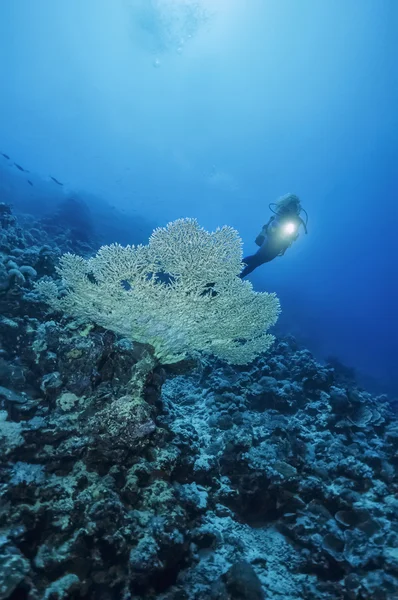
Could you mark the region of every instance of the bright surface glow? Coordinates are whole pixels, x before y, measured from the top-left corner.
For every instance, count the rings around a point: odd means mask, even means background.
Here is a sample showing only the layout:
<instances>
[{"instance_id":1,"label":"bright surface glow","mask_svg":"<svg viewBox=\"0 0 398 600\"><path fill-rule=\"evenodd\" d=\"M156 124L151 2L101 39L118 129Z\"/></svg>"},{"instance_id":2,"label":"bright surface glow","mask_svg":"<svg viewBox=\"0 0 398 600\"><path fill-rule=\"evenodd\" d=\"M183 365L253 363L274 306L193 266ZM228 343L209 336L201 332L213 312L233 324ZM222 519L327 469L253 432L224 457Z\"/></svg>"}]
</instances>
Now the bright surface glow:
<instances>
[{"instance_id":1,"label":"bright surface glow","mask_svg":"<svg viewBox=\"0 0 398 600\"><path fill-rule=\"evenodd\" d=\"M287 223L284 227L283 229L285 234L287 235L291 235L292 234L296 231L296 227L294 223Z\"/></svg>"}]
</instances>

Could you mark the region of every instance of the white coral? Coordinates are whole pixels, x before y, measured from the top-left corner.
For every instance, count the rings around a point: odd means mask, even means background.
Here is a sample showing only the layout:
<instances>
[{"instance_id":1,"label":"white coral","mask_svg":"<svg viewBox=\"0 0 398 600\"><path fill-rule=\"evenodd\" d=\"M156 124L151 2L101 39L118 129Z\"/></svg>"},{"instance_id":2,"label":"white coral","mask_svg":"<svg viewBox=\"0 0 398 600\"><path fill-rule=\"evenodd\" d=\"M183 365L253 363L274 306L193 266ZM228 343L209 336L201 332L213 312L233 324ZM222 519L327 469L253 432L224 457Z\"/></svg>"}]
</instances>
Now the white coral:
<instances>
[{"instance_id":1,"label":"white coral","mask_svg":"<svg viewBox=\"0 0 398 600\"><path fill-rule=\"evenodd\" d=\"M232 364L247 364L272 344L273 336L265 332L276 322L280 311L279 302L274 294L254 292L251 283L238 278L242 267L242 243L237 231L227 225L210 233L201 228L195 219L180 219L154 231L147 246L131 246L123 247L118 244L103 246L93 258L87 260L69 253L62 257L59 272L68 291L64 297L58 299L56 284L47 281L36 285L47 301L55 308L88 320L139 342L150 344L154 347L157 358L163 363L172 363L201 351L218 357Z\"/></svg>"},{"instance_id":2,"label":"white coral","mask_svg":"<svg viewBox=\"0 0 398 600\"><path fill-rule=\"evenodd\" d=\"M4 410L0 410L0 444L5 444L5 454L7 454L13 449L18 446L22 445L24 443L24 439L22 435L22 424L8 420L8 413Z\"/></svg>"}]
</instances>

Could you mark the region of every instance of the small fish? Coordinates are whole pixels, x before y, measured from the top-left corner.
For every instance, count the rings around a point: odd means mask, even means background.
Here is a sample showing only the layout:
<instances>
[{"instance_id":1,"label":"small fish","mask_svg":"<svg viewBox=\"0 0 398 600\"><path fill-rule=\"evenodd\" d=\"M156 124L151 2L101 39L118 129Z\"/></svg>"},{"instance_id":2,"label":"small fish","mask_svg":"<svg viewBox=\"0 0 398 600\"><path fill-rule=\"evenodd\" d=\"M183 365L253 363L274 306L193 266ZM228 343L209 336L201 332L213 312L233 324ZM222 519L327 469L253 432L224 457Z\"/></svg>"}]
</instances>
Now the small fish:
<instances>
[{"instance_id":1,"label":"small fish","mask_svg":"<svg viewBox=\"0 0 398 600\"><path fill-rule=\"evenodd\" d=\"M56 183L61 186L63 186L63 183L62 183L55 178L51 176L49 177Z\"/></svg>"},{"instance_id":2,"label":"small fish","mask_svg":"<svg viewBox=\"0 0 398 600\"><path fill-rule=\"evenodd\" d=\"M24 172L29 173L29 171L25 169L21 166L18 164L14 162L14 164L20 171Z\"/></svg>"},{"instance_id":3,"label":"small fish","mask_svg":"<svg viewBox=\"0 0 398 600\"><path fill-rule=\"evenodd\" d=\"M4 153L0 153L2 156L8 160L11 158L6 154Z\"/></svg>"},{"instance_id":4,"label":"small fish","mask_svg":"<svg viewBox=\"0 0 398 600\"><path fill-rule=\"evenodd\" d=\"M27 180L30 185L33 186L33 183L29 180Z\"/></svg>"}]
</instances>

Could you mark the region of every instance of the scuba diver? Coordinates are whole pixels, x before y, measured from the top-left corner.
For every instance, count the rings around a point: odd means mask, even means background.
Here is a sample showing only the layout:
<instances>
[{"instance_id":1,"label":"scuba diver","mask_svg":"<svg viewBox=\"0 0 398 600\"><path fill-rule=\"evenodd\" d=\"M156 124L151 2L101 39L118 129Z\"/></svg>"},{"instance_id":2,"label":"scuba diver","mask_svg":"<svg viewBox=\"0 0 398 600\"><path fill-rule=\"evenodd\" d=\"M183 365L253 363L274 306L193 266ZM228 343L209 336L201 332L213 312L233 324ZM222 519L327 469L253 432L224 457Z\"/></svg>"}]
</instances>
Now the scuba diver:
<instances>
[{"instance_id":1,"label":"scuba diver","mask_svg":"<svg viewBox=\"0 0 398 600\"><path fill-rule=\"evenodd\" d=\"M241 279L245 277L261 265L271 261L278 256L283 256L286 251L299 236L298 232L301 225L307 235L308 214L301 206L299 198L293 194L287 194L278 199L276 203L272 203L268 206L274 214L263 227L255 242L261 248L253 255L247 256L242 260L245 266L240 275ZM305 221L299 216L302 211L305 213L306 217Z\"/></svg>"}]
</instances>

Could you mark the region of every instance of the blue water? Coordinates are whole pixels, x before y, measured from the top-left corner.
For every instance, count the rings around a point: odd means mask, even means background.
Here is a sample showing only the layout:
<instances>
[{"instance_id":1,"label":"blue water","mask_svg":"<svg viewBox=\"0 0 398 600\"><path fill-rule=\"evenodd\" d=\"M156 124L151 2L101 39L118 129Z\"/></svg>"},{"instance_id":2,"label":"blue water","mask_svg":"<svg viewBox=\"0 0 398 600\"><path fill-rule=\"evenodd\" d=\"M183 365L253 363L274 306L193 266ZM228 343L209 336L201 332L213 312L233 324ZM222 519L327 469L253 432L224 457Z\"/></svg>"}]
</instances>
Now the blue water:
<instances>
[{"instance_id":1,"label":"blue water","mask_svg":"<svg viewBox=\"0 0 398 600\"><path fill-rule=\"evenodd\" d=\"M249 277L256 289L277 292L283 308L277 331L294 334L322 360L332 355L355 369L364 385L397 395L398 318L397 314L398 210L398 82L397 53L398 4L393 0L350 0L343 4L328 0L156 0L68 0L2 0L0 4L0 150L11 158L0 157L0 194L22 212L49 214L66 198L78 197L88 204L92 221L104 241L145 242L152 229L180 217L196 217L202 226L212 230L227 223L239 229L247 255L257 250L253 240L271 215L267 205L289 191L298 195L309 216L308 231L283 256L259 268ZM21 172L14 161L30 172Z\"/></svg>"}]
</instances>

